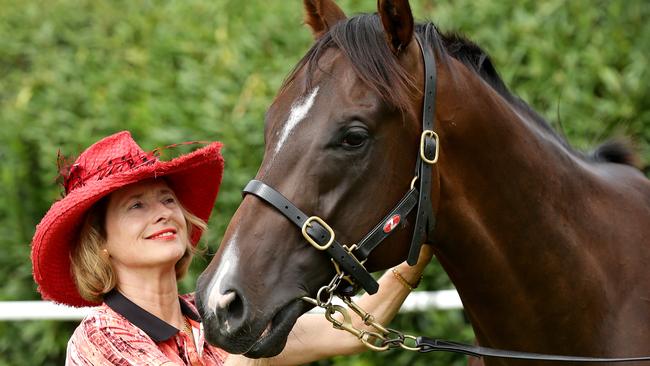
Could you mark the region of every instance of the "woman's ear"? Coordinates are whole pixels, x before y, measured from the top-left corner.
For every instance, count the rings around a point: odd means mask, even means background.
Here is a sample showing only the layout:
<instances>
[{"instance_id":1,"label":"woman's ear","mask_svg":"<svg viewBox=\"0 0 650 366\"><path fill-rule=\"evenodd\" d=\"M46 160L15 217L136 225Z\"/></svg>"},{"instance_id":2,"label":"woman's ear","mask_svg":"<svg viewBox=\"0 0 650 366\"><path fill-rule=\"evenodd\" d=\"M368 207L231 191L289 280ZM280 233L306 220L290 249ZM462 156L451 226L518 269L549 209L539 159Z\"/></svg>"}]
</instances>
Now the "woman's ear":
<instances>
[{"instance_id":1,"label":"woman's ear","mask_svg":"<svg viewBox=\"0 0 650 366\"><path fill-rule=\"evenodd\" d=\"M310 26L315 39L319 38L331 28L335 24L341 20L346 19L345 13L331 0L303 0L305 12L304 22Z\"/></svg>"}]
</instances>

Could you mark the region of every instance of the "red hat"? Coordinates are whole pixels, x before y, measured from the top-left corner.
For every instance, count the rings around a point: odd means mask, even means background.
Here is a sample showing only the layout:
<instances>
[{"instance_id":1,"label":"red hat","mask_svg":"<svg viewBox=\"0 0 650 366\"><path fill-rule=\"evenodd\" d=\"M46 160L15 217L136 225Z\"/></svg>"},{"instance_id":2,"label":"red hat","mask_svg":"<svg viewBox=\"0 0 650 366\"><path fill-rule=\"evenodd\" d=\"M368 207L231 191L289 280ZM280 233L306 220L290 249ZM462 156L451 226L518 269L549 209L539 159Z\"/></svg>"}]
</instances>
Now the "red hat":
<instances>
[{"instance_id":1,"label":"red hat","mask_svg":"<svg viewBox=\"0 0 650 366\"><path fill-rule=\"evenodd\" d=\"M224 163L220 152L222 143L214 142L202 148L169 161L159 161L155 152L147 153L138 146L126 130L107 137L97 142L84 151L70 168L64 179L65 197L54 203L37 226L32 242L32 253L33 275L43 299L78 307L98 305L82 298L75 285L71 271L70 251L73 243L77 240L86 212L103 197L127 185L149 178L165 177L166 181L175 193L181 204L190 212L207 222L215 202L221 181ZM202 233L195 227L191 241L195 246Z\"/></svg>"}]
</instances>

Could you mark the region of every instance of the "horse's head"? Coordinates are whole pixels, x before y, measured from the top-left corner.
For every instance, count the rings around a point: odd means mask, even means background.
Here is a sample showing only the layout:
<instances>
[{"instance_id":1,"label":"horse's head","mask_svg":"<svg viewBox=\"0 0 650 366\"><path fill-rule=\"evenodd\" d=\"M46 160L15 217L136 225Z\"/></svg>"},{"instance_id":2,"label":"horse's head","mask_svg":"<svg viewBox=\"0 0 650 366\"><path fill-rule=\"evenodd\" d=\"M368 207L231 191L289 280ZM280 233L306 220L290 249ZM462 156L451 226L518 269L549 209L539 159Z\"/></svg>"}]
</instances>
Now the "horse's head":
<instances>
[{"instance_id":1,"label":"horse's head","mask_svg":"<svg viewBox=\"0 0 650 366\"><path fill-rule=\"evenodd\" d=\"M420 138L423 79L422 55L415 39L413 18L407 1L379 1L378 14L348 18L331 0L305 1L306 21L315 35L315 43L290 75L267 112L265 124L266 147L263 161L256 178L274 188L304 212L320 217L333 228L338 242L348 245L356 243L389 212L409 188L413 178ZM296 319L310 307L300 297L313 295L333 277L334 269L329 258L307 243L296 226L267 203L251 195L247 195L232 219L216 256L198 281L197 298L205 323L207 339L231 353L242 353L256 357L275 355L280 352ZM413 217L407 216L392 236L381 244L365 264L369 271L386 268L404 260L407 255Z\"/></svg>"}]
</instances>

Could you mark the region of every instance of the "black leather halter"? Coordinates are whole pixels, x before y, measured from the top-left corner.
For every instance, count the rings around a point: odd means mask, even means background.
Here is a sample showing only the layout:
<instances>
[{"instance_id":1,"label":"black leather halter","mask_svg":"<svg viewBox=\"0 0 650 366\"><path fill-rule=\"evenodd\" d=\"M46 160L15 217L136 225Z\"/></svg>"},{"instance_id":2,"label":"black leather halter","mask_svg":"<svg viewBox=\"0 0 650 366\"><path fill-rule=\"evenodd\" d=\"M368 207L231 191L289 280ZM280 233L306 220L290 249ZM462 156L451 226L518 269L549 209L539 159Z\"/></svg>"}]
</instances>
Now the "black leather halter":
<instances>
[{"instance_id":1,"label":"black leather halter","mask_svg":"<svg viewBox=\"0 0 650 366\"><path fill-rule=\"evenodd\" d=\"M376 281L365 268L362 263L383 240L392 233L400 220L408 215L413 209L417 208L416 220L407 261L411 266L417 262L422 243L432 237L435 221L431 204L431 190L432 166L438 159L438 138L433 130L435 107L436 73L434 56L431 47L425 47L416 35L417 41L423 54L425 69L425 91L422 115L423 127L415 172L411 188L391 211L356 245L345 247L335 240L335 232L323 220L315 216L308 216L272 187L258 180L251 180L243 190L243 194L253 194L271 205L301 229L305 239L318 249L326 251L341 271L351 276L354 284L361 286L367 293L374 294L379 286ZM345 295L350 295L356 290L354 286L340 289Z\"/></svg>"}]
</instances>

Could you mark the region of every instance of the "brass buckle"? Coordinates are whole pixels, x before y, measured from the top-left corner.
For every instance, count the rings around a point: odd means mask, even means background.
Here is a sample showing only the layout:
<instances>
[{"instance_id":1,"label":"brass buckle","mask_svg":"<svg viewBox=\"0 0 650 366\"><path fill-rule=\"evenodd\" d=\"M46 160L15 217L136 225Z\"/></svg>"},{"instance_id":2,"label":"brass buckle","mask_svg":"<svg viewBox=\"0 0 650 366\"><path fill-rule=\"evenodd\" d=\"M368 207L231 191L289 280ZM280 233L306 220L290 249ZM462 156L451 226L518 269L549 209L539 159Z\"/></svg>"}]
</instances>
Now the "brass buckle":
<instances>
[{"instance_id":1,"label":"brass buckle","mask_svg":"<svg viewBox=\"0 0 650 366\"><path fill-rule=\"evenodd\" d=\"M424 130L421 136L420 147L420 156L422 160L429 164L434 164L438 161L439 151L439 138L437 134L432 130ZM425 154L424 149L425 143L424 145L426 137L433 137L436 144L435 155L433 159L428 159Z\"/></svg>"},{"instance_id":2,"label":"brass buckle","mask_svg":"<svg viewBox=\"0 0 650 366\"><path fill-rule=\"evenodd\" d=\"M302 234L305 239L314 247L319 250L325 250L329 248L335 239L335 235L332 228L320 218L316 216L310 216L305 222L302 227ZM306 231L308 227L311 227L311 221L315 221L322 225L326 229L330 235L330 239L327 243L323 245L319 245L316 241L311 238Z\"/></svg>"}]
</instances>

